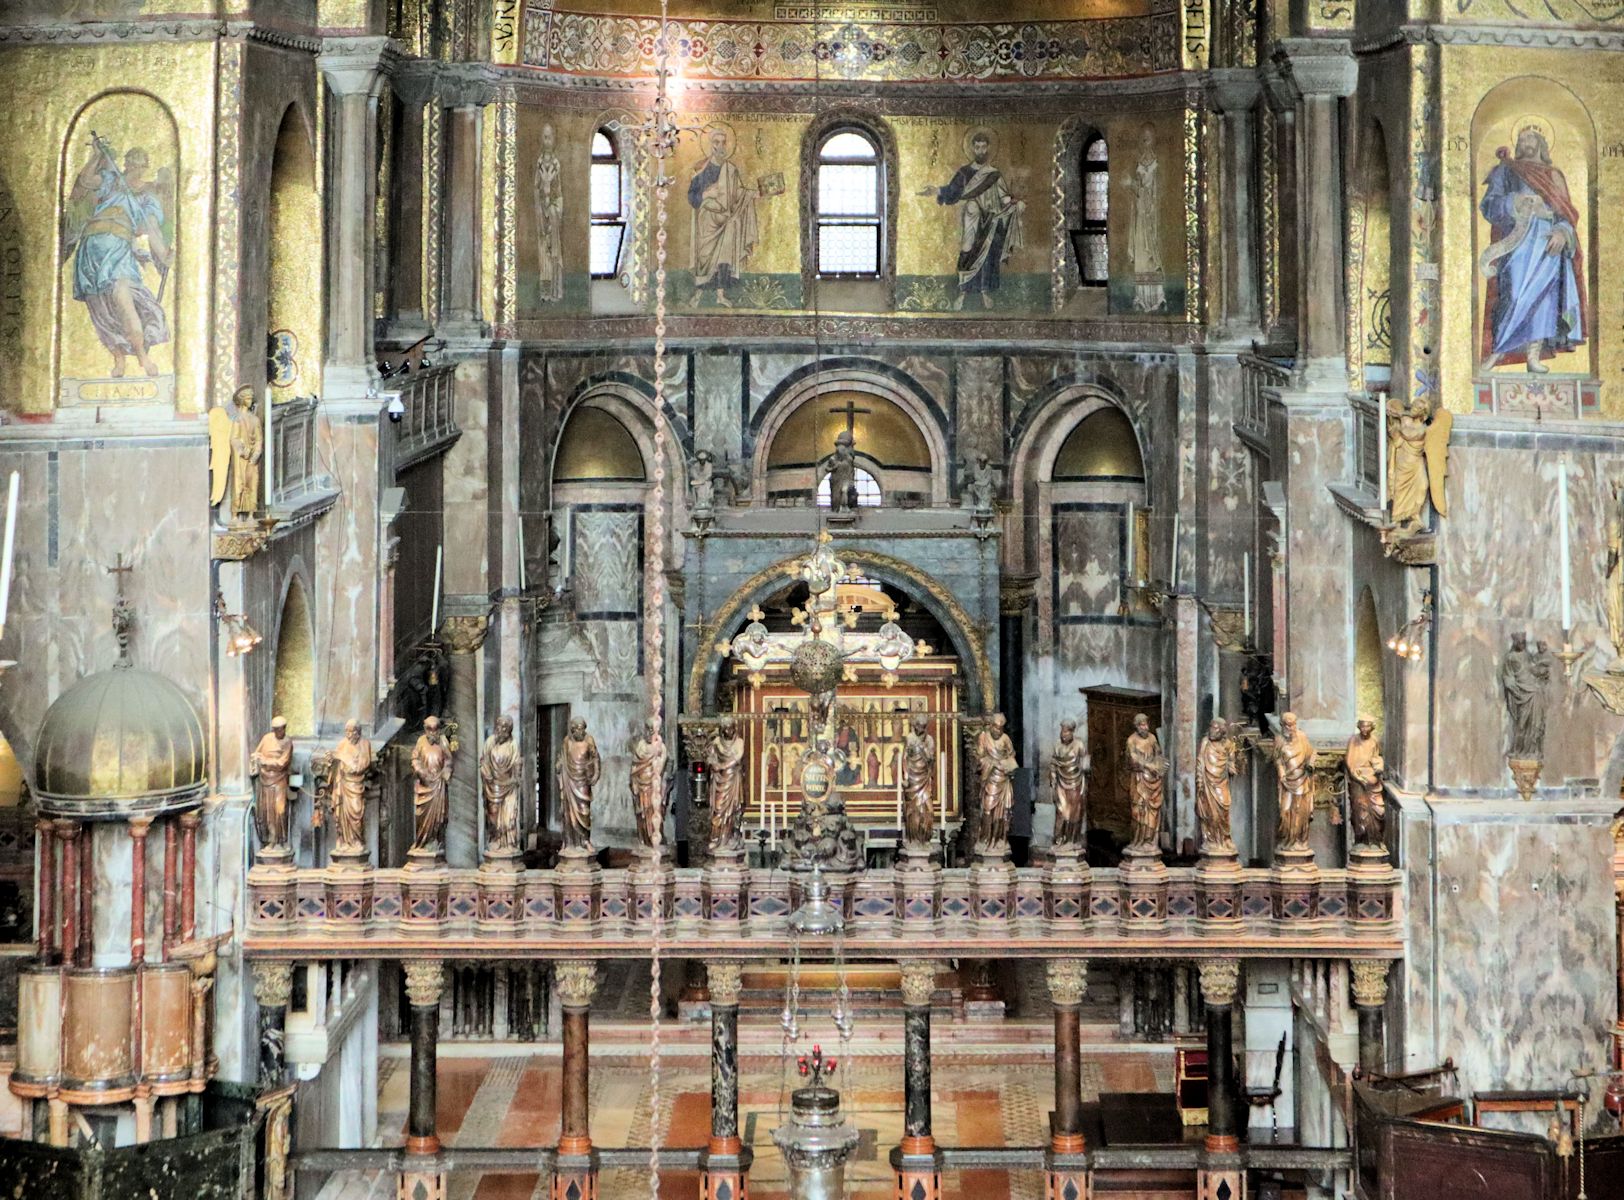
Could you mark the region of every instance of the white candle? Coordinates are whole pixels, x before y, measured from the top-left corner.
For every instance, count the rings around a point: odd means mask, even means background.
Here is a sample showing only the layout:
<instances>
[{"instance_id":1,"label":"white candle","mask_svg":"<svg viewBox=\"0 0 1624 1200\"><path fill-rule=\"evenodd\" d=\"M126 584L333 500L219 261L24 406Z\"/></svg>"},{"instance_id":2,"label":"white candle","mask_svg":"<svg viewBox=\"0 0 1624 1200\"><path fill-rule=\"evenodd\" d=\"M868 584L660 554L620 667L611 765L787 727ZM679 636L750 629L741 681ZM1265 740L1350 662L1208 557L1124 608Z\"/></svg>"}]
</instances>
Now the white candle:
<instances>
[{"instance_id":1,"label":"white candle","mask_svg":"<svg viewBox=\"0 0 1624 1200\"><path fill-rule=\"evenodd\" d=\"M437 632L439 624L439 618L443 561L443 546L437 546L434 586L432 605L430 637L434 636Z\"/></svg>"},{"instance_id":2,"label":"white candle","mask_svg":"<svg viewBox=\"0 0 1624 1200\"><path fill-rule=\"evenodd\" d=\"M900 840L903 827L903 800L902 773L899 768L896 773L896 821Z\"/></svg>"},{"instance_id":3,"label":"white candle","mask_svg":"<svg viewBox=\"0 0 1624 1200\"><path fill-rule=\"evenodd\" d=\"M1243 628L1245 637L1249 639L1252 633L1251 601L1250 590L1251 585L1249 552L1243 552Z\"/></svg>"},{"instance_id":4,"label":"white candle","mask_svg":"<svg viewBox=\"0 0 1624 1200\"><path fill-rule=\"evenodd\" d=\"M1124 577L1131 583L1138 583L1136 556L1135 533L1135 503L1129 500L1126 511L1126 544Z\"/></svg>"},{"instance_id":5,"label":"white candle","mask_svg":"<svg viewBox=\"0 0 1624 1200\"><path fill-rule=\"evenodd\" d=\"M769 823L771 807L771 798L767 788L763 786L762 791L763 801L758 811L758 829L765 830ZM768 751L763 751L761 760L762 770L761 777L764 785L768 778L770 758Z\"/></svg>"},{"instance_id":6,"label":"white candle","mask_svg":"<svg viewBox=\"0 0 1624 1200\"><path fill-rule=\"evenodd\" d=\"M524 527L523 518L519 517L517 521L518 565L519 584L521 592L528 590Z\"/></svg>"},{"instance_id":7,"label":"white candle","mask_svg":"<svg viewBox=\"0 0 1624 1200\"><path fill-rule=\"evenodd\" d=\"M1388 506L1387 447L1387 395L1381 392L1378 396L1378 413L1377 428L1379 509L1385 515Z\"/></svg>"},{"instance_id":8,"label":"white candle","mask_svg":"<svg viewBox=\"0 0 1624 1200\"><path fill-rule=\"evenodd\" d=\"M0 635L2 637L9 609L9 595L13 573L15 533L19 485L19 473L14 470L10 476L3 549L0 553Z\"/></svg>"},{"instance_id":9,"label":"white candle","mask_svg":"<svg viewBox=\"0 0 1624 1200\"><path fill-rule=\"evenodd\" d=\"M1569 540L1569 510L1566 455L1559 459L1559 566L1561 577L1561 619L1565 642L1572 629L1570 549ZM7 545L9 551L10 539L10 518L8 513L8 528Z\"/></svg>"},{"instance_id":10,"label":"white candle","mask_svg":"<svg viewBox=\"0 0 1624 1200\"><path fill-rule=\"evenodd\" d=\"M946 751L939 751L938 784L940 803L940 827L944 832L947 828L948 812Z\"/></svg>"},{"instance_id":11,"label":"white candle","mask_svg":"<svg viewBox=\"0 0 1624 1200\"><path fill-rule=\"evenodd\" d=\"M1171 568L1170 573L1172 590L1176 591L1179 583L1179 548L1180 526L1180 514L1175 512L1173 521L1171 555Z\"/></svg>"},{"instance_id":12,"label":"white candle","mask_svg":"<svg viewBox=\"0 0 1624 1200\"><path fill-rule=\"evenodd\" d=\"M268 389L264 401L264 429L262 459L265 510L269 511L275 484L274 465L274 442L272 434L273 425L272 420L273 398Z\"/></svg>"}]
</instances>

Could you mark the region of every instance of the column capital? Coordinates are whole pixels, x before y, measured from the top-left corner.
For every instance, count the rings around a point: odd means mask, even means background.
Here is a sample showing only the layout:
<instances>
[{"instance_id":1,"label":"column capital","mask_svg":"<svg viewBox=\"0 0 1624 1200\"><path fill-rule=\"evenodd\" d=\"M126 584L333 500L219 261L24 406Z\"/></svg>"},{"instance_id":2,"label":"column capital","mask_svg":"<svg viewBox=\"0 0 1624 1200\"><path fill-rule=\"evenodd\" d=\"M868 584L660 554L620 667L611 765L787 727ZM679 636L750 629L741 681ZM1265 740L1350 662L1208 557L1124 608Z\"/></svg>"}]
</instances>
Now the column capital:
<instances>
[{"instance_id":1,"label":"column capital","mask_svg":"<svg viewBox=\"0 0 1624 1200\"><path fill-rule=\"evenodd\" d=\"M324 38L317 63L334 93L340 96L371 93L377 83L380 73L391 58L399 55L390 38L382 36Z\"/></svg>"},{"instance_id":2,"label":"column capital","mask_svg":"<svg viewBox=\"0 0 1624 1200\"><path fill-rule=\"evenodd\" d=\"M905 1006L911 1008L929 1008L935 992L939 963L934 960L905 960L899 963L901 974L901 988Z\"/></svg>"},{"instance_id":3,"label":"column capital","mask_svg":"<svg viewBox=\"0 0 1624 1200\"><path fill-rule=\"evenodd\" d=\"M134 839L144 839L149 833L155 817L149 813L129 819L128 823L130 836Z\"/></svg>"},{"instance_id":4,"label":"column capital","mask_svg":"<svg viewBox=\"0 0 1624 1200\"><path fill-rule=\"evenodd\" d=\"M710 961L706 964L707 984L712 1006L735 1007L739 1005L742 992L742 962L729 960Z\"/></svg>"},{"instance_id":5,"label":"column capital","mask_svg":"<svg viewBox=\"0 0 1624 1200\"><path fill-rule=\"evenodd\" d=\"M1362 1008L1380 1008L1385 1004L1388 988L1387 981L1390 963L1386 960L1355 959L1350 962L1352 992L1355 1006Z\"/></svg>"},{"instance_id":6,"label":"column capital","mask_svg":"<svg viewBox=\"0 0 1624 1200\"><path fill-rule=\"evenodd\" d=\"M1087 982L1087 961L1082 959L1054 959L1046 961L1046 975L1052 1003L1057 1006L1067 1007L1080 1005L1086 992Z\"/></svg>"},{"instance_id":7,"label":"column capital","mask_svg":"<svg viewBox=\"0 0 1624 1200\"><path fill-rule=\"evenodd\" d=\"M428 1008L438 1006L444 986L445 971L443 962L439 960L412 960L404 963L405 983L410 1006Z\"/></svg>"},{"instance_id":8,"label":"column capital","mask_svg":"<svg viewBox=\"0 0 1624 1200\"><path fill-rule=\"evenodd\" d=\"M260 1007L284 1007L290 1002L292 981L292 963L284 961L257 961L252 962L254 998Z\"/></svg>"},{"instance_id":9,"label":"column capital","mask_svg":"<svg viewBox=\"0 0 1624 1200\"><path fill-rule=\"evenodd\" d=\"M496 74L484 64L455 64L443 66L438 72L437 85L441 107L449 108L481 108L494 102L496 98Z\"/></svg>"},{"instance_id":10,"label":"column capital","mask_svg":"<svg viewBox=\"0 0 1624 1200\"><path fill-rule=\"evenodd\" d=\"M1223 1008L1233 1004L1238 990L1240 974L1240 959L1205 959L1198 963L1198 974L1204 1002L1210 1007Z\"/></svg>"},{"instance_id":11,"label":"column capital","mask_svg":"<svg viewBox=\"0 0 1624 1200\"><path fill-rule=\"evenodd\" d=\"M563 1006L573 1008L588 1008L598 988L597 964L593 961L567 960L554 962L554 978Z\"/></svg>"},{"instance_id":12,"label":"column capital","mask_svg":"<svg viewBox=\"0 0 1624 1200\"><path fill-rule=\"evenodd\" d=\"M55 822L57 834L60 838L70 841L78 837L82 827L80 821L64 818L58 818Z\"/></svg>"},{"instance_id":13,"label":"column capital","mask_svg":"<svg viewBox=\"0 0 1624 1200\"><path fill-rule=\"evenodd\" d=\"M1015 617L1023 615L1034 601L1037 576L1024 574L1003 574L999 580L999 589L1000 615L1004 617Z\"/></svg>"},{"instance_id":14,"label":"column capital","mask_svg":"<svg viewBox=\"0 0 1624 1200\"><path fill-rule=\"evenodd\" d=\"M1210 72L1210 96L1213 107L1221 113L1235 113L1249 111L1257 102L1262 86L1256 70L1251 68L1217 68Z\"/></svg>"},{"instance_id":15,"label":"column capital","mask_svg":"<svg viewBox=\"0 0 1624 1200\"><path fill-rule=\"evenodd\" d=\"M1352 54L1351 43L1345 39L1311 38L1281 39L1276 56L1288 83L1300 99L1317 96L1335 99L1351 95L1357 84L1357 63Z\"/></svg>"},{"instance_id":16,"label":"column capital","mask_svg":"<svg viewBox=\"0 0 1624 1200\"><path fill-rule=\"evenodd\" d=\"M451 654L473 654L481 648L489 629L488 616L461 615L444 617L438 632L440 639Z\"/></svg>"},{"instance_id":17,"label":"column capital","mask_svg":"<svg viewBox=\"0 0 1624 1200\"><path fill-rule=\"evenodd\" d=\"M184 831L194 831L200 826L202 819L201 809L194 808L182 812L179 817L179 824Z\"/></svg>"}]
</instances>

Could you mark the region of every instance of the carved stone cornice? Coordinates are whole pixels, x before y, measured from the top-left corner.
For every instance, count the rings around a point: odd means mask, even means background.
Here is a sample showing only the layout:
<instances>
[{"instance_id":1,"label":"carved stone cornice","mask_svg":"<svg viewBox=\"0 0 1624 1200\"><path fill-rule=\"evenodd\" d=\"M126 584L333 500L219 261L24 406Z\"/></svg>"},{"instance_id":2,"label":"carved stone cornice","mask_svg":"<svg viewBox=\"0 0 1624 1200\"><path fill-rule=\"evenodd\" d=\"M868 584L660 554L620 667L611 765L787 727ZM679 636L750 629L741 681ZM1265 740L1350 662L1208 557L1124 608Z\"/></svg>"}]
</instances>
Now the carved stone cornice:
<instances>
[{"instance_id":1,"label":"carved stone cornice","mask_svg":"<svg viewBox=\"0 0 1624 1200\"><path fill-rule=\"evenodd\" d=\"M1361 54L1368 54L1398 45L1411 46L1429 44L1444 46L1464 45L1546 49L1575 49L1617 52L1624 49L1624 33L1616 30L1460 24L1452 23L1445 25L1410 24L1356 42L1354 49Z\"/></svg>"},{"instance_id":2,"label":"carved stone cornice","mask_svg":"<svg viewBox=\"0 0 1624 1200\"><path fill-rule=\"evenodd\" d=\"M1055 1006L1066 1007L1080 1005L1086 993L1087 981L1087 961L1082 959L1051 959L1046 964L1046 974L1051 1000Z\"/></svg>"},{"instance_id":3,"label":"carved stone cornice","mask_svg":"<svg viewBox=\"0 0 1624 1200\"><path fill-rule=\"evenodd\" d=\"M231 529L214 532L212 540L212 558L222 561L242 561L258 553L268 545L271 539L271 531L261 528Z\"/></svg>"},{"instance_id":4,"label":"carved stone cornice","mask_svg":"<svg viewBox=\"0 0 1624 1200\"><path fill-rule=\"evenodd\" d=\"M742 962L722 960L709 962L706 966L707 988L713 1005L727 1007L738 1007L742 993Z\"/></svg>"},{"instance_id":5,"label":"carved stone cornice","mask_svg":"<svg viewBox=\"0 0 1624 1200\"><path fill-rule=\"evenodd\" d=\"M405 984L410 1006L426 1008L438 1006L443 991L445 978L444 962L438 960L409 960L404 964Z\"/></svg>"},{"instance_id":6,"label":"carved stone cornice","mask_svg":"<svg viewBox=\"0 0 1624 1200\"><path fill-rule=\"evenodd\" d=\"M254 998L259 1007L284 1007L290 1002L292 982L292 964L285 961L257 961L252 962Z\"/></svg>"},{"instance_id":7,"label":"carved stone cornice","mask_svg":"<svg viewBox=\"0 0 1624 1200\"><path fill-rule=\"evenodd\" d=\"M1231 1006L1234 1002L1238 991L1240 972L1240 961L1236 959L1211 959L1198 962L1198 971L1200 987L1204 1001L1209 1007L1222 1008Z\"/></svg>"},{"instance_id":8,"label":"carved stone cornice","mask_svg":"<svg viewBox=\"0 0 1624 1200\"><path fill-rule=\"evenodd\" d=\"M939 963L934 960L906 960L899 963L901 974L901 989L905 1006L913 1008L926 1008L930 1006L935 993Z\"/></svg>"},{"instance_id":9,"label":"carved stone cornice","mask_svg":"<svg viewBox=\"0 0 1624 1200\"><path fill-rule=\"evenodd\" d=\"M451 654L472 654L480 649L489 631L489 616L449 616L444 618L439 630L439 639Z\"/></svg>"},{"instance_id":10,"label":"carved stone cornice","mask_svg":"<svg viewBox=\"0 0 1624 1200\"><path fill-rule=\"evenodd\" d=\"M1362 1008L1380 1008L1386 1002L1389 964L1386 960L1365 960L1355 959L1350 962L1352 991L1355 1006Z\"/></svg>"},{"instance_id":11,"label":"carved stone cornice","mask_svg":"<svg viewBox=\"0 0 1624 1200\"><path fill-rule=\"evenodd\" d=\"M562 1004L567 1008L589 1008L598 986L597 964L592 961L562 960L554 963L554 981Z\"/></svg>"},{"instance_id":12,"label":"carved stone cornice","mask_svg":"<svg viewBox=\"0 0 1624 1200\"><path fill-rule=\"evenodd\" d=\"M354 37L331 37L323 39L317 64L335 93L342 95L368 92L373 88L379 76L400 53L395 43L387 36L358 36Z\"/></svg>"},{"instance_id":13,"label":"carved stone cornice","mask_svg":"<svg viewBox=\"0 0 1624 1200\"><path fill-rule=\"evenodd\" d=\"M494 103L498 99L495 72L486 65L448 65L439 70L436 81L439 103L446 108L481 107Z\"/></svg>"}]
</instances>

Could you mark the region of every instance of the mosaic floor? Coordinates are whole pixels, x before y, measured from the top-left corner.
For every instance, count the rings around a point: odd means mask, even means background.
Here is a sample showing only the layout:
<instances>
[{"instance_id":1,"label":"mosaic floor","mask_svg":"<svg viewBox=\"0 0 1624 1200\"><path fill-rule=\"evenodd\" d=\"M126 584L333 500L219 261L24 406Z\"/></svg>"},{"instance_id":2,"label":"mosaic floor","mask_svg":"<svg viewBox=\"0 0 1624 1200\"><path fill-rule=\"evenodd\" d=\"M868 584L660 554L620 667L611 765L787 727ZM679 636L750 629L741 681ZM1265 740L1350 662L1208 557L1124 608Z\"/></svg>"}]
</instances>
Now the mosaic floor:
<instances>
[{"instance_id":1,"label":"mosaic floor","mask_svg":"<svg viewBox=\"0 0 1624 1200\"><path fill-rule=\"evenodd\" d=\"M944 1032L933 1063L935 1136L945 1145L1036 1146L1045 1142L1053 1072L1037 1029L1015 1030L1006 1025L997 1041L975 1039L977 1029L960 1025ZM559 1061L555 1052L532 1056L478 1057L471 1054L441 1058L438 1103L441 1136L450 1146L524 1146L550 1143L559 1124ZM890 1200L894 1193L887 1156L902 1130L901 1063L887 1030L875 1030L882 1036L857 1047L839 1074L848 1116L863 1133L848 1174L851 1200ZM794 1080L782 1072L768 1028L746 1029L740 1103L742 1133L757 1155L750 1175L752 1200L785 1200L788 1174L769 1134L781 1121ZM591 1080L592 1133L599 1146L647 1145L651 1118L648 1068L606 1037L596 1042ZM674 1045L661 1070L662 1120L664 1144L694 1148L704 1144L709 1120L708 1062L693 1045ZM1094 1045L1084 1047L1084 1100L1096 1099L1101 1091L1167 1091L1172 1085L1172 1049ZM943 1179L948 1200L1040 1200L1043 1180L1039 1172L974 1171ZM546 1200L546 1180L536 1175L452 1176L449 1200ZM405 1060L392 1056L381 1063L380 1142L398 1145L407 1099ZM648 1195L646 1172L614 1168L600 1176L600 1195L606 1200ZM674 1171L662 1179L661 1196L691 1200L698 1192L694 1173ZM369 1180L353 1179L324 1188L323 1198L390 1194ZM957 1045L959 1031L968 1036L968 1045Z\"/></svg>"}]
</instances>

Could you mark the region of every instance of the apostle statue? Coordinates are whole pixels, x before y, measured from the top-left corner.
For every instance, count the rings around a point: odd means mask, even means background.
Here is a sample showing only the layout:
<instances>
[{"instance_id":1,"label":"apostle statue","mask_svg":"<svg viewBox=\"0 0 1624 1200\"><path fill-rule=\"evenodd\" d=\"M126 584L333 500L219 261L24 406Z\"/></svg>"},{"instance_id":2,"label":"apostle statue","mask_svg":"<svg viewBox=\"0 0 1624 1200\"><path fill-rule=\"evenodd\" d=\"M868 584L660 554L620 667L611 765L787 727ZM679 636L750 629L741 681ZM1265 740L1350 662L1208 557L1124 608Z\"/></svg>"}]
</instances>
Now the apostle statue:
<instances>
[{"instance_id":1,"label":"apostle statue","mask_svg":"<svg viewBox=\"0 0 1624 1200\"><path fill-rule=\"evenodd\" d=\"M1232 798L1230 781L1239 772L1239 756L1227 721L1215 717L1198 748L1196 780L1196 808L1205 854L1225 857L1234 853L1231 819Z\"/></svg>"},{"instance_id":2,"label":"apostle statue","mask_svg":"<svg viewBox=\"0 0 1624 1200\"><path fill-rule=\"evenodd\" d=\"M740 843L740 824L743 812L743 766L745 754L745 742L735 720L725 717L712 744L709 760L709 794L711 809L711 851L734 850Z\"/></svg>"},{"instance_id":3,"label":"apostle statue","mask_svg":"<svg viewBox=\"0 0 1624 1200\"><path fill-rule=\"evenodd\" d=\"M692 515L697 519L709 519L713 513L715 493L715 476L713 455L707 450L699 450L691 463L689 481Z\"/></svg>"},{"instance_id":4,"label":"apostle statue","mask_svg":"<svg viewBox=\"0 0 1624 1200\"><path fill-rule=\"evenodd\" d=\"M1509 739L1508 756L1515 759L1542 760L1548 707L1548 686L1551 674L1549 650L1542 654L1528 650L1526 633L1512 634L1510 647L1501 665L1501 685L1509 722Z\"/></svg>"},{"instance_id":5,"label":"apostle statue","mask_svg":"<svg viewBox=\"0 0 1624 1200\"><path fill-rule=\"evenodd\" d=\"M263 426L254 412L255 392L250 384L238 388L233 397L230 433L231 463L230 508L232 515L240 521L252 518L260 509L260 480L263 449Z\"/></svg>"},{"instance_id":6,"label":"apostle statue","mask_svg":"<svg viewBox=\"0 0 1624 1200\"><path fill-rule=\"evenodd\" d=\"M1428 499L1439 516L1448 516L1445 486L1448 441L1454 419L1448 409L1440 408L1434 413L1424 398L1389 414L1388 474L1391 520L1405 535L1419 531Z\"/></svg>"},{"instance_id":7,"label":"apostle statue","mask_svg":"<svg viewBox=\"0 0 1624 1200\"><path fill-rule=\"evenodd\" d=\"M287 734L287 720L279 715L272 718L271 730L262 737L250 758L250 774L255 781L257 824L262 856L269 858L286 857L289 852L288 841L290 808L289 799L289 784L293 752L293 741Z\"/></svg>"},{"instance_id":8,"label":"apostle statue","mask_svg":"<svg viewBox=\"0 0 1624 1200\"><path fill-rule=\"evenodd\" d=\"M992 465L987 454L983 451L976 454L973 460L966 460L964 467L964 483L962 493L964 504L976 513L991 513L998 488L998 468Z\"/></svg>"},{"instance_id":9,"label":"apostle statue","mask_svg":"<svg viewBox=\"0 0 1624 1200\"><path fill-rule=\"evenodd\" d=\"M422 733L412 750L411 763L414 776L414 838L409 857L418 860L438 861L443 856L445 827L447 822L449 786L453 768L452 751L445 739L439 717L431 716L424 720Z\"/></svg>"},{"instance_id":10,"label":"apostle statue","mask_svg":"<svg viewBox=\"0 0 1624 1200\"><path fill-rule=\"evenodd\" d=\"M1484 281L1484 315L1481 353L1485 372L1503 364L1523 363L1530 374L1547 374L1546 355L1571 352L1585 342L1585 275L1579 233L1583 222L1570 194L1564 173L1553 165L1548 131L1537 118L1517 129L1514 150L1496 149L1497 164L1486 176L1480 211L1491 226L1492 242L1479 258Z\"/></svg>"},{"instance_id":11,"label":"apostle statue","mask_svg":"<svg viewBox=\"0 0 1624 1200\"><path fill-rule=\"evenodd\" d=\"M591 845L593 788L601 777L602 763L595 740L587 731L586 721L578 717L571 720L561 750L556 773L563 818L563 841L565 851L591 853Z\"/></svg>"},{"instance_id":12,"label":"apostle statue","mask_svg":"<svg viewBox=\"0 0 1624 1200\"><path fill-rule=\"evenodd\" d=\"M496 719L493 732L485 742L478 762L485 815L487 854L493 857L515 857L519 850L519 817L518 798L522 761L515 741L512 718L501 716Z\"/></svg>"},{"instance_id":13,"label":"apostle statue","mask_svg":"<svg viewBox=\"0 0 1624 1200\"><path fill-rule=\"evenodd\" d=\"M1018 766L1012 741L1007 732L1005 715L997 712L978 735L976 751L980 783L980 828L977 843L977 849L995 851L1007 845L1010 816L1013 803L1013 775Z\"/></svg>"},{"instance_id":14,"label":"apostle statue","mask_svg":"<svg viewBox=\"0 0 1624 1200\"><path fill-rule=\"evenodd\" d=\"M1382 781L1384 764L1376 737L1374 719L1362 713L1357 720L1356 731L1347 744L1345 759L1348 795L1355 841L1357 845L1382 846L1385 841L1385 799Z\"/></svg>"},{"instance_id":15,"label":"apostle statue","mask_svg":"<svg viewBox=\"0 0 1624 1200\"><path fill-rule=\"evenodd\" d=\"M366 791L368 778L373 768L373 754L370 742L362 737L360 723L352 718L346 723L344 736L330 753L327 791L337 830L337 841L332 853L334 858L365 859L367 852L365 843Z\"/></svg>"},{"instance_id":16,"label":"apostle statue","mask_svg":"<svg viewBox=\"0 0 1624 1200\"><path fill-rule=\"evenodd\" d=\"M1313 807L1313 791L1310 774L1315 750L1307 736L1299 730L1295 712L1286 712L1281 715L1281 727L1273 752L1277 776L1279 818L1276 852L1309 853L1308 836Z\"/></svg>"},{"instance_id":17,"label":"apostle statue","mask_svg":"<svg viewBox=\"0 0 1624 1200\"><path fill-rule=\"evenodd\" d=\"M1142 853L1157 853L1165 793L1165 781L1169 768L1168 760L1162 756L1158 739L1151 730L1147 714L1139 713L1134 717L1133 730L1125 742L1129 768L1130 816L1132 833L1129 849Z\"/></svg>"},{"instance_id":18,"label":"apostle statue","mask_svg":"<svg viewBox=\"0 0 1624 1200\"><path fill-rule=\"evenodd\" d=\"M1054 848L1074 849L1081 846L1085 806L1085 776L1091 771L1091 758L1075 736L1076 722L1067 718L1061 722L1058 740L1050 756L1049 777L1056 811L1053 841Z\"/></svg>"},{"instance_id":19,"label":"apostle statue","mask_svg":"<svg viewBox=\"0 0 1624 1200\"><path fill-rule=\"evenodd\" d=\"M758 235L756 204L760 189L748 186L734 158L735 140L732 128L719 123L706 130L707 157L695 170L689 183L688 198L692 211L692 268L695 293L714 287L716 304L732 306L725 291L739 280L755 248Z\"/></svg>"},{"instance_id":20,"label":"apostle statue","mask_svg":"<svg viewBox=\"0 0 1624 1200\"><path fill-rule=\"evenodd\" d=\"M631 751L630 786L639 839L643 847L652 850L663 843L666 811L666 777L668 754L657 724L652 719L645 722L643 735L634 741Z\"/></svg>"},{"instance_id":21,"label":"apostle statue","mask_svg":"<svg viewBox=\"0 0 1624 1200\"><path fill-rule=\"evenodd\" d=\"M856 477L854 434L848 429L837 433L835 448L829 460L830 506L833 512L850 512L856 505L855 481Z\"/></svg>"},{"instance_id":22,"label":"apostle statue","mask_svg":"<svg viewBox=\"0 0 1624 1200\"><path fill-rule=\"evenodd\" d=\"M935 808L933 794L936 782L938 758L936 740L930 732L928 719L923 715L914 715L904 740L902 772L902 787L904 798L904 833L906 845L916 848L929 848L934 838Z\"/></svg>"}]
</instances>

